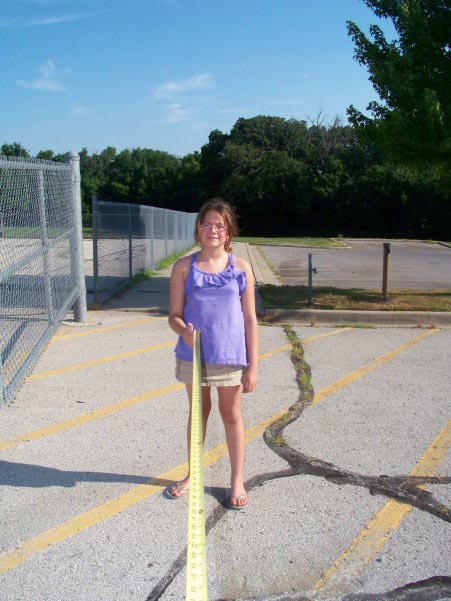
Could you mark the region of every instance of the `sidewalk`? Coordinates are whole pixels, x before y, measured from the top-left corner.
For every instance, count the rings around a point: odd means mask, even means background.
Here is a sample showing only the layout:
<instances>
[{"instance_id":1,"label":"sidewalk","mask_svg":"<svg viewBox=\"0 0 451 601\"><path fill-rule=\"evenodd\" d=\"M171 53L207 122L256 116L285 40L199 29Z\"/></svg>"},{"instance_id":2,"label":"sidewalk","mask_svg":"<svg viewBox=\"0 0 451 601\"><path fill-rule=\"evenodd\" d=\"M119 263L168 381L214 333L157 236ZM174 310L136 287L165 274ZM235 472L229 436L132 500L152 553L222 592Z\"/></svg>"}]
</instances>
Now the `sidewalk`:
<instances>
[{"instance_id":1,"label":"sidewalk","mask_svg":"<svg viewBox=\"0 0 451 601\"><path fill-rule=\"evenodd\" d=\"M169 291L172 266L158 272L154 277L139 283L108 301L105 306L109 309L128 311L142 311L155 314L167 315L169 308ZM264 263L263 259L259 260L257 255L261 255L248 244L235 242L232 249L236 255L245 259L252 267L257 284L267 282L276 282L276 278L268 266ZM263 314L263 307L257 289L256 294L256 307L258 316ZM190 254L196 250L192 249L186 254Z\"/></svg>"},{"instance_id":2,"label":"sidewalk","mask_svg":"<svg viewBox=\"0 0 451 601\"><path fill-rule=\"evenodd\" d=\"M362 311L340 311L309 309L292 311L275 309L265 310L260 296L258 292L258 286L263 284L280 285L279 281L259 250L254 246L247 243L235 242L233 246L234 253L245 259L251 265L256 283L256 309L259 317L265 315L268 322L275 323L282 323L286 322L311 325L370 324L380 326L446 327L451 325L451 312L418 312ZM172 267L168 267L150 279L139 283L133 287L111 299L106 303L106 307L116 310L131 311L142 311L156 314L167 315L169 307L169 292L170 276Z\"/></svg>"}]
</instances>

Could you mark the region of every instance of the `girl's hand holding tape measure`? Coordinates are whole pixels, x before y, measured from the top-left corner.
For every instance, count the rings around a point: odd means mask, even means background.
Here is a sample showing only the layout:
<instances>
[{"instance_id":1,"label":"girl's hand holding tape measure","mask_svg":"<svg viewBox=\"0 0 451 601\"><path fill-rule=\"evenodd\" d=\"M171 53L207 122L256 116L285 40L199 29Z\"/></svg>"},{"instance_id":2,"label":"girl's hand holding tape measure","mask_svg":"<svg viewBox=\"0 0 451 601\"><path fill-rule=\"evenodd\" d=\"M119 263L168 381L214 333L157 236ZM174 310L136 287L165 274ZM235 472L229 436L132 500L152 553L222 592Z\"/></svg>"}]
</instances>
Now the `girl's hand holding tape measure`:
<instances>
[{"instance_id":1,"label":"girl's hand holding tape measure","mask_svg":"<svg viewBox=\"0 0 451 601\"><path fill-rule=\"evenodd\" d=\"M188 323L182 334L182 337L185 343L191 348L193 348L194 344L194 329L192 324Z\"/></svg>"}]
</instances>

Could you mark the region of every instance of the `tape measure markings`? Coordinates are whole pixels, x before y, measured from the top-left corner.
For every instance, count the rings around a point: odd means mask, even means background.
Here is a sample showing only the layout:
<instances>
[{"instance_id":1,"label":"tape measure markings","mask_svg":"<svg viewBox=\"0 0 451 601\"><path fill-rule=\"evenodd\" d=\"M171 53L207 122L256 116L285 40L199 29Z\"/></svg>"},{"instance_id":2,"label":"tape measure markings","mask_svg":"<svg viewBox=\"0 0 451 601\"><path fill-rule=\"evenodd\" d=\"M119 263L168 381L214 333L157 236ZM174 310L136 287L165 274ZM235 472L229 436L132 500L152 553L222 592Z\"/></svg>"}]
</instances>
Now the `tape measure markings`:
<instances>
[{"instance_id":1,"label":"tape measure markings","mask_svg":"<svg viewBox=\"0 0 451 601\"><path fill-rule=\"evenodd\" d=\"M207 571L205 521L204 477L203 440L202 413L201 370L200 347L200 331L195 329L194 338L193 361L193 374L191 408L190 459L190 484L188 518L187 573L186 571L186 601L207 601Z\"/></svg>"}]
</instances>

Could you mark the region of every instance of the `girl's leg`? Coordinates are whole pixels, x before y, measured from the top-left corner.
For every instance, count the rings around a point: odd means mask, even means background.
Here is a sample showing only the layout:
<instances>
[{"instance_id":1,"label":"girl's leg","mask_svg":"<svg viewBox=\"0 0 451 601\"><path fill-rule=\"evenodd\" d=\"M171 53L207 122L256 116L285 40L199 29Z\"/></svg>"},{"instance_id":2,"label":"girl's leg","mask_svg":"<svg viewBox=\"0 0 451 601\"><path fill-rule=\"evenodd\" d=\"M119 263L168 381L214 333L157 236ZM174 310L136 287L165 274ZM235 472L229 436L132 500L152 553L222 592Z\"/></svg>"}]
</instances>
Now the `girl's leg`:
<instances>
[{"instance_id":1,"label":"girl's leg","mask_svg":"<svg viewBox=\"0 0 451 601\"><path fill-rule=\"evenodd\" d=\"M208 419L211 409L211 388L206 386L202 386L202 410L203 432L203 442L205 439ZM172 485L169 490L172 495L178 497L187 494L189 487L189 470L187 476L176 484ZM188 465L190 458L191 419L192 397L192 386L187 384L186 387L190 405L190 409L187 428Z\"/></svg>"},{"instance_id":2,"label":"girl's leg","mask_svg":"<svg viewBox=\"0 0 451 601\"><path fill-rule=\"evenodd\" d=\"M244 429L241 412L241 395L242 385L234 386L218 387L219 409L224 425L231 466L231 504L240 506L247 504L248 500L244 486L243 474L244 466Z\"/></svg>"}]
</instances>

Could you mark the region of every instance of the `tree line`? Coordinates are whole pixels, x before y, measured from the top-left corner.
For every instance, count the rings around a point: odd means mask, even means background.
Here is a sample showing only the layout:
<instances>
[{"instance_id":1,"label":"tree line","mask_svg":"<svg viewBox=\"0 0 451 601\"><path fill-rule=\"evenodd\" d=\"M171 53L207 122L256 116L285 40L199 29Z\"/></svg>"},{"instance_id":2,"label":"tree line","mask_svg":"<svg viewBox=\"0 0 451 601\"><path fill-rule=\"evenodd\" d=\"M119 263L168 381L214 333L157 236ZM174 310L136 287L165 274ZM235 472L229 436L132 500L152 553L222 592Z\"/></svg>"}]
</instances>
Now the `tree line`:
<instances>
[{"instance_id":1,"label":"tree line","mask_svg":"<svg viewBox=\"0 0 451 601\"><path fill-rule=\"evenodd\" d=\"M442 189L440 172L433 169L424 170L387 161L377 147L359 138L355 127L341 124L339 118L327 126L318 117L314 123L271 116L238 119L229 134L214 129L202 150L180 157L158 150L138 148L118 152L111 146L98 153L89 154L85 147L80 152L83 210L85 221L89 219L92 195L104 200L135 203L191 212L196 212L203 201L214 196L221 196L235 206L240 219L240 232L250 235L297 236L305 235L346 236L397 236L430 239L451 239L450 196ZM1 154L28 154L21 146L3 144ZM50 151L40 151L36 157L64 161L64 156L54 154Z\"/></svg>"},{"instance_id":2,"label":"tree line","mask_svg":"<svg viewBox=\"0 0 451 601\"><path fill-rule=\"evenodd\" d=\"M355 59L368 69L370 79L380 99L368 105L369 117L350 105L347 125L337 118L328 124L320 113L309 121L263 115L238 119L228 134L214 129L200 150L181 157L158 150L139 148L118 151L112 147L90 155L85 147L80 152L83 211L86 218L90 215L92 195L107 200L136 203L193 212L208 198L221 196L235 206L240 219L241 233L251 235L380 236L451 240L451 70L450 49L451 13L448 0L363 0L378 17L391 19L399 38L389 43L377 24L370 27L371 40L352 22L348 22L348 32L355 44ZM24 156L29 154L18 142L1 146L1 154ZM43 150L36 155L41 159L64 160L50 150Z\"/></svg>"}]
</instances>

